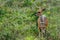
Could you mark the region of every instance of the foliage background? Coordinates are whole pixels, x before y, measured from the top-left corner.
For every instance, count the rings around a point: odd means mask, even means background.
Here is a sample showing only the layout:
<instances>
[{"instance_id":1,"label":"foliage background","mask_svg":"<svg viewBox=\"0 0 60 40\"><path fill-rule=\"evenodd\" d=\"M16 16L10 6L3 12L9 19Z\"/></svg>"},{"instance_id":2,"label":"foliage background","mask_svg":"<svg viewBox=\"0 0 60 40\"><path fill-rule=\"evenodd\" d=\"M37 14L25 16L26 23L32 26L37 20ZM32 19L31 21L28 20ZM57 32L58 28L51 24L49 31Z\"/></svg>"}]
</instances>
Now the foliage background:
<instances>
[{"instance_id":1,"label":"foliage background","mask_svg":"<svg viewBox=\"0 0 60 40\"><path fill-rule=\"evenodd\" d=\"M36 16L35 15L38 9L38 8L45 7L46 9L46 11L42 13L46 15L49 21L48 27L47 28L47 32L51 33L50 34L50 35L47 34L48 37L52 37L53 40L60 40L60 0L0 0L0 40L38 40L39 39L38 35L38 31L37 24L36 22L38 17Z\"/></svg>"}]
</instances>

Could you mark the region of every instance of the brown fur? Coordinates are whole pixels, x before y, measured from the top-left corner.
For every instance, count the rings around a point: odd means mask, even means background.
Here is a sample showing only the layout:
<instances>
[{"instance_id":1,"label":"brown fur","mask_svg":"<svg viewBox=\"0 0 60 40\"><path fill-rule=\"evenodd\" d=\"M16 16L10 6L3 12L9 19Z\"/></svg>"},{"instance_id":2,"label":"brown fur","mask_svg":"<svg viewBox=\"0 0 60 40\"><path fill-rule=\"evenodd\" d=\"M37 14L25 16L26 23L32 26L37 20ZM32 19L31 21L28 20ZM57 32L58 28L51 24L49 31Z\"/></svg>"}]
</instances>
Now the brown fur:
<instances>
[{"instance_id":1,"label":"brown fur","mask_svg":"<svg viewBox=\"0 0 60 40\"><path fill-rule=\"evenodd\" d=\"M39 25L41 25L40 22L40 16L37 21L38 23L38 28L39 30L41 26ZM48 25L48 19L46 17L45 22L45 29Z\"/></svg>"},{"instance_id":2,"label":"brown fur","mask_svg":"<svg viewBox=\"0 0 60 40\"><path fill-rule=\"evenodd\" d=\"M40 31L41 27L40 20L40 15L42 15L42 12L46 9L41 9L41 11L40 9L36 15L38 16L38 21L37 19L38 24L38 28ZM45 29L48 25L48 20L49 19L45 18L45 27L44 27Z\"/></svg>"}]
</instances>

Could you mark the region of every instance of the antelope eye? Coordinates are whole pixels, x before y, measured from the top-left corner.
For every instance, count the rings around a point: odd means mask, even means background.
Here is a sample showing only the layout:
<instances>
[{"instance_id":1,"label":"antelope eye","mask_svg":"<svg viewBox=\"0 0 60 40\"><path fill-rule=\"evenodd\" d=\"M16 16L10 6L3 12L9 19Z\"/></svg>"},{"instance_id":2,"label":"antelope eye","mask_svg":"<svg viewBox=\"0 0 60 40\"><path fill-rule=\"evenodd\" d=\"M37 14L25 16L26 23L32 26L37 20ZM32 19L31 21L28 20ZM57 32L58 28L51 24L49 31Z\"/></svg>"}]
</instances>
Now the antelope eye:
<instances>
[{"instance_id":1,"label":"antelope eye","mask_svg":"<svg viewBox=\"0 0 60 40\"><path fill-rule=\"evenodd\" d=\"M42 12L37 12L40 13Z\"/></svg>"}]
</instances>

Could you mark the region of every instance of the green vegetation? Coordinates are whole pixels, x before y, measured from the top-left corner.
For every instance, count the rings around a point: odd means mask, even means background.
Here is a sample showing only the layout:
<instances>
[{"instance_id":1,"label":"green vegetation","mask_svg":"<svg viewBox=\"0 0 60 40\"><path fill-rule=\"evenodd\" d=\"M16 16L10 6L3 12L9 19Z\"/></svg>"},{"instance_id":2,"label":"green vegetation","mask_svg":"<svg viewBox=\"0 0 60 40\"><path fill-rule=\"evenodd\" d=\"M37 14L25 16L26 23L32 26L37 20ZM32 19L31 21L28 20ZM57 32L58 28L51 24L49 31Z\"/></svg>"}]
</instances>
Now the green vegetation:
<instances>
[{"instance_id":1,"label":"green vegetation","mask_svg":"<svg viewBox=\"0 0 60 40\"><path fill-rule=\"evenodd\" d=\"M47 34L48 37L52 37L53 40L60 40L60 11L59 13L60 9L60 5L58 4L60 4L60 0L0 0L0 40L38 40L39 38L37 23L36 22L38 17L36 16L35 15L39 7L42 8L40 7L45 7L46 9L46 11L42 13L46 15L49 21L48 28L47 26L47 31L50 35Z\"/></svg>"}]
</instances>

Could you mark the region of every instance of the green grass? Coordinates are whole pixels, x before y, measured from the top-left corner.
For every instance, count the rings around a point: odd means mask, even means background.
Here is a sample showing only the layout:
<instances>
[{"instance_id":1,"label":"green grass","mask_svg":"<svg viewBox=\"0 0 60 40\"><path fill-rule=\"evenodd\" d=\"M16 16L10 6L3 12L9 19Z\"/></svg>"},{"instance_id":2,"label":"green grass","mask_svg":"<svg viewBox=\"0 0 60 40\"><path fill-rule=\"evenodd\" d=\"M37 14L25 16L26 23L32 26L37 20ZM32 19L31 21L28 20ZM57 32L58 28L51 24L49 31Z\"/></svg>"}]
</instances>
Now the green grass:
<instances>
[{"instance_id":1,"label":"green grass","mask_svg":"<svg viewBox=\"0 0 60 40\"><path fill-rule=\"evenodd\" d=\"M37 19L39 17L35 16L36 13L39 7L45 7L46 8L46 11L43 12L43 14L45 14L47 17L49 22L48 27L47 27L47 30L51 34L48 36L48 34L47 35L48 37L52 37L53 40L60 40L59 36L60 37L59 34L60 34L60 31L59 30L60 30L60 27L59 27L60 26L60 13L59 10L60 10L59 3L60 1L57 2L55 2L55 0L53 0L51 2L48 2L47 0L44 0L41 2L41 0L9 0L9 1L8 0L0 0L0 3L1 5L0 5L0 40L38 40L39 39L39 36L38 36L38 27L37 27L37 23L36 23ZM46 3L48 2L48 5L46 6ZM57 0L56 1L57 1ZM5 3L6 2L6 3ZM44 39L44 38L43 38Z\"/></svg>"}]
</instances>

